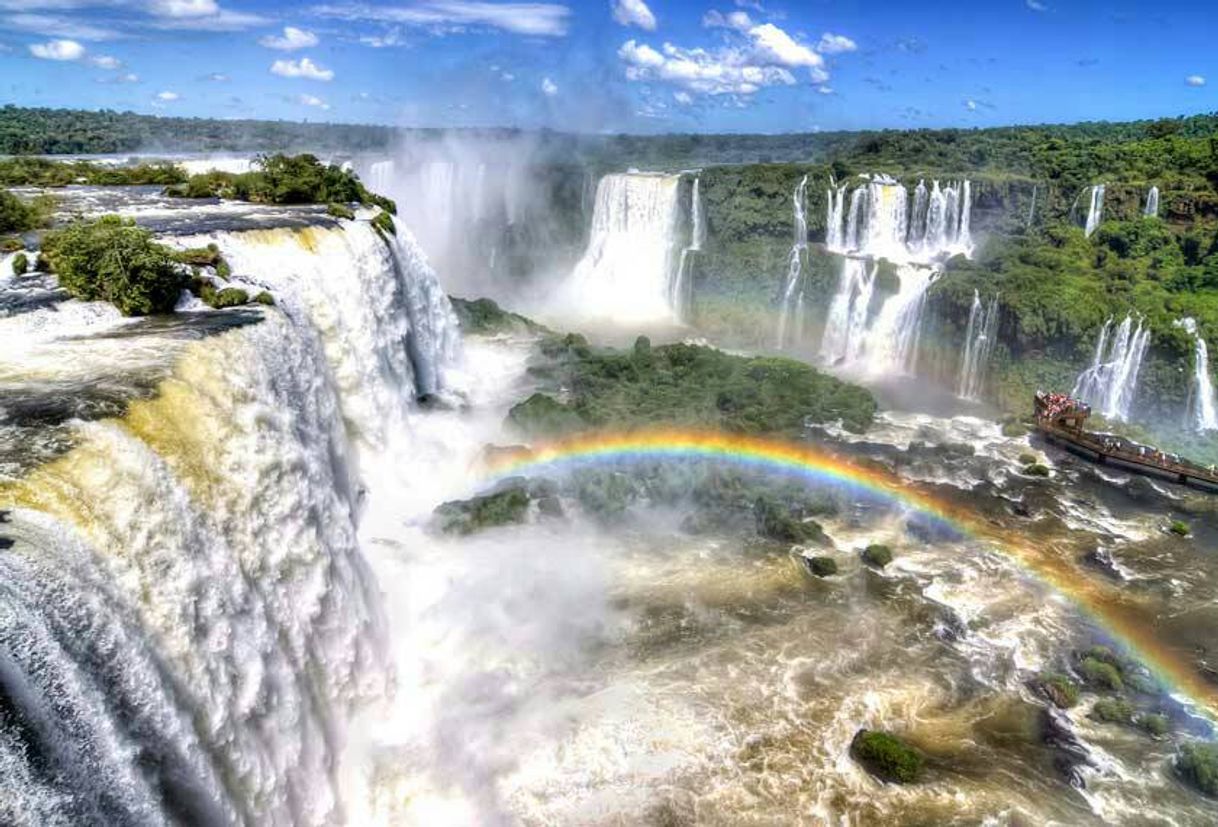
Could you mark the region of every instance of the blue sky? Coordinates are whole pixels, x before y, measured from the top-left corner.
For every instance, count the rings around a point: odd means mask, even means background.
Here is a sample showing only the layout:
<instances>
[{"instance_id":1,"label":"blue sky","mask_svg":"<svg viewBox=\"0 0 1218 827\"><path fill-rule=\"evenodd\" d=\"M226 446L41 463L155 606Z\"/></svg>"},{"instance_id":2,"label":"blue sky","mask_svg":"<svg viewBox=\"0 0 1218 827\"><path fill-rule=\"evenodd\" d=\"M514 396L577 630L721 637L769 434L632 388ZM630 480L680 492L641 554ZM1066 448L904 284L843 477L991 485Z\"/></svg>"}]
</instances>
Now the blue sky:
<instances>
[{"instance_id":1,"label":"blue sky","mask_svg":"<svg viewBox=\"0 0 1218 827\"><path fill-rule=\"evenodd\" d=\"M974 126L1101 119L1118 120L1218 110L1218 2L1084 2L1080 0L999 0L892 2L745 0L413 0L276 3L250 0L0 0L0 101L28 105L126 109L157 114L385 123L416 126L515 126L587 131L787 131L920 126Z\"/></svg>"}]
</instances>

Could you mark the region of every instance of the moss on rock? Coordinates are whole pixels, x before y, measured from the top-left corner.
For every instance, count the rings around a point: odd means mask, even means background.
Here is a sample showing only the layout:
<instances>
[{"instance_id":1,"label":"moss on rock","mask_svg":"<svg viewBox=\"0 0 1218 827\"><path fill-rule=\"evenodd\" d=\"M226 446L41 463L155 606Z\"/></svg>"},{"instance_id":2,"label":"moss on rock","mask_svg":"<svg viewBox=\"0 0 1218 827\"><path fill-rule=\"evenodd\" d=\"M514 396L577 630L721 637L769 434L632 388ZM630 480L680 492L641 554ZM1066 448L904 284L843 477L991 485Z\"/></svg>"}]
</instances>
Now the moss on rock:
<instances>
[{"instance_id":1,"label":"moss on rock","mask_svg":"<svg viewBox=\"0 0 1218 827\"><path fill-rule=\"evenodd\" d=\"M1124 699L1104 698L1096 702L1091 711L1091 718L1107 723L1116 723L1128 725L1132 724L1134 719L1134 710L1132 705Z\"/></svg>"},{"instance_id":2,"label":"moss on rock","mask_svg":"<svg viewBox=\"0 0 1218 827\"><path fill-rule=\"evenodd\" d=\"M466 500L445 502L436 508L434 513L441 531L448 534L468 535L493 527L522 523L526 519L531 499L527 483L521 479L503 485L498 491Z\"/></svg>"},{"instance_id":3,"label":"moss on rock","mask_svg":"<svg viewBox=\"0 0 1218 827\"><path fill-rule=\"evenodd\" d=\"M24 252L19 252L14 257L11 263L12 271L15 276L23 276L29 271L29 260L27 256Z\"/></svg>"},{"instance_id":4,"label":"moss on rock","mask_svg":"<svg viewBox=\"0 0 1218 827\"><path fill-rule=\"evenodd\" d=\"M879 544L871 544L864 549L861 555L862 561L867 565L873 568L884 569L893 559L893 554L891 550L887 545Z\"/></svg>"},{"instance_id":5,"label":"moss on rock","mask_svg":"<svg viewBox=\"0 0 1218 827\"><path fill-rule=\"evenodd\" d=\"M544 327L521 315L503 309L493 300L485 298L470 300L454 297L449 298L464 333L476 335L491 335L503 333L537 333L545 331Z\"/></svg>"},{"instance_id":6,"label":"moss on rock","mask_svg":"<svg viewBox=\"0 0 1218 827\"><path fill-rule=\"evenodd\" d=\"M1182 778L1201 792L1214 797L1218 797L1218 744L1197 742L1190 742L1182 745L1176 760L1176 767Z\"/></svg>"},{"instance_id":7,"label":"moss on rock","mask_svg":"<svg viewBox=\"0 0 1218 827\"><path fill-rule=\"evenodd\" d=\"M851 756L870 773L883 781L902 784L912 783L918 780L923 768L923 759L919 753L899 738L888 733L861 729L855 735L850 746Z\"/></svg>"},{"instance_id":8,"label":"moss on rock","mask_svg":"<svg viewBox=\"0 0 1218 827\"><path fill-rule=\"evenodd\" d=\"M1110 663L1092 656L1086 656L1080 663L1079 670L1085 681L1090 685L1101 690L1118 692L1125 688L1119 668Z\"/></svg>"},{"instance_id":9,"label":"moss on rock","mask_svg":"<svg viewBox=\"0 0 1218 827\"><path fill-rule=\"evenodd\" d=\"M348 220L354 220L355 216L354 212L348 205L340 203L333 202L327 205L327 214L332 217Z\"/></svg>"},{"instance_id":10,"label":"moss on rock","mask_svg":"<svg viewBox=\"0 0 1218 827\"><path fill-rule=\"evenodd\" d=\"M582 429L587 425L579 414L546 394L535 393L523 402L519 403L511 408L508 415L509 422L525 434L532 435L558 435Z\"/></svg>"},{"instance_id":11,"label":"moss on rock","mask_svg":"<svg viewBox=\"0 0 1218 827\"><path fill-rule=\"evenodd\" d=\"M809 558L805 558L805 564L810 572L817 577L823 578L836 575L838 572L838 566L836 562L833 558L824 556L816 556Z\"/></svg>"},{"instance_id":12,"label":"moss on rock","mask_svg":"<svg viewBox=\"0 0 1218 827\"><path fill-rule=\"evenodd\" d=\"M1032 683L1035 690L1057 707L1062 709L1071 708L1078 703L1080 693L1078 685L1067 676L1057 673L1042 673Z\"/></svg>"},{"instance_id":13,"label":"moss on rock","mask_svg":"<svg viewBox=\"0 0 1218 827\"><path fill-rule=\"evenodd\" d=\"M812 544L821 545L828 545L828 539L819 524L814 521L802 519L800 514L787 505L767 497L760 497L754 502L753 511L757 533L763 537L781 542L802 545Z\"/></svg>"}]
</instances>

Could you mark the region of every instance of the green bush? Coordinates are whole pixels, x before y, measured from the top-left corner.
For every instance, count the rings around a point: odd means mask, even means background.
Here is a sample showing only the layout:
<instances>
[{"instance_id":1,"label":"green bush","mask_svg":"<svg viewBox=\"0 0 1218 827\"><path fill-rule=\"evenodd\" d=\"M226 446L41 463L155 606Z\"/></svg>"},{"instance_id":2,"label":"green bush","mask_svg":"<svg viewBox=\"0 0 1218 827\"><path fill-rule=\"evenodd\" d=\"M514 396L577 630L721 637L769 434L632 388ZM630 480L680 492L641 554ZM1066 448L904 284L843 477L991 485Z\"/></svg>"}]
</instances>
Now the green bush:
<instances>
[{"instance_id":1,"label":"green bush","mask_svg":"<svg viewBox=\"0 0 1218 827\"><path fill-rule=\"evenodd\" d=\"M255 302L261 305L273 306L275 302L274 298L271 293L264 291L260 291L254 298L254 302Z\"/></svg>"},{"instance_id":2,"label":"green bush","mask_svg":"<svg viewBox=\"0 0 1218 827\"><path fill-rule=\"evenodd\" d=\"M27 256L23 251L15 255L11 262L12 273L16 276L21 276L26 274L29 269L29 261Z\"/></svg>"},{"instance_id":3,"label":"green bush","mask_svg":"<svg viewBox=\"0 0 1218 827\"><path fill-rule=\"evenodd\" d=\"M1096 702L1091 711L1091 716L1100 721L1108 723L1133 724L1134 712L1132 705L1127 700L1105 698Z\"/></svg>"},{"instance_id":4,"label":"green bush","mask_svg":"<svg viewBox=\"0 0 1218 827\"><path fill-rule=\"evenodd\" d=\"M861 556L864 563L870 567L882 569L886 567L893 559L893 554L891 550L887 545L879 544L871 544L864 549Z\"/></svg>"},{"instance_id":5,"label":"green bush","mask_svg":"<svg viewBox=\"0 0 1218 827\"><path fill-rule=\"evenodd\" d=\"M388 236L396 236L396 228L392 217L388 211L381 211L374 216L371 223L377 230Z\"/></svg>"},{"instance_id":6,"label":"green bush","mask_svg":"<svg viewBox=\"0 0 1218 827\"><path fill-rule=\"evenodd\" d=\"M1170 730L1170 721L1166 715L1154 713L1147 713L1138 717L1137 722L1138 726L1154 737L1159 738L1164 737Z\"/></svg>"},{"instance_id":7,"label":"green bush","mask_svg":"<svg viewBox=\"0 0 1218 827\"><path fill-rule=\"evenodd\" d=\"M0 233L22 233L44 226L48 223L53 207L53 202L46 198L38 198L28 201L20 198L6 191L0 190Z\"/></svg>"},{"instance_id":8,"label":"green bush","mask_svg":"<svg viewBox=\"0 0 1218 827\"><path fill-rule=\"evenodd\" d=\"M1002 425L1001 432L1004 437L1013 438L1024 437L1027 433L1027 429L1021 424L1017 422L1007 422Z\"/></svg>"},{"instance_id":9,"label":"green bush","mask_svg":"<svg viewBox=\"0 0 1218 827\"><path fill-rule=\"evenodd\" d=\"M1097 688L1110 691L1121 691L1124 685L1120 672L1117 667L1112 664L1096 658L1088 656L1083 659L1080 665L1080 671L1086 682Z\"/></svg>"},{"instance_id":10,"label":"green bush","mask_svg":"<svg viewBox=\"0 0 1218 827\"><path fill-rule=\"evenodd\" d=\"M351 208L344 204L338 203L330 203L327 207L327 214L333 217L348 220L355 220L355 215Z\"/></svg>"},{"instance_id":11,"label":"green bush","mask_svg":"<svg viewBox=\"0 0 1218 827\"><path fill-rule=\"evenodd\" d=\"M811 573L816 576L822 578L832 576L838 574L838 566L836 562L833 558L822 556L811 557L806 559L806 564Z\"/></svg>"},{"instance_id":12,"label":"green bush","mask_svg":"<svg viewBox=\"0 0 1218 827\"><path fill-rule=\"evenodd\" d=\"M1043 673L1036 678L1033 684L1037 691L1057 707L1063 709L1075 706L1078 702L1080 694L1078 685L1065 675L1054 673Z\"/></svg>"},{"instance_id":13,"label":"green bush","mask_svg":"<svg viewBox=\"0 0 1218 827\"><path fill-rule=\"evenodd\" d=\"M525 520L531 499L527 485L523 483L513 483L496 492L463 501L445 502L434 510L441 531L450 534L467 535L492 527L521 523Z\"/></svg>"},{"instance_id":14,"label":"green bush","mask_svg":"<svg viewBox=\"0 0 1218 827\"><path fill-rule=\"evenodd\" d=\"M1218 797L1218 745L1212 743L1190 742L1182 745L1176 760L1177 770L1186 781L1208 795Z\"/></svg>"},{"instance_id":15,"label":"green bush","mask_svg":"<svg viewBox=\"0 0 1218 827\"><path fill-rule=\"evenodd\" d=\"M1169 527L1169 531L1173 534L1182 537L1187 537L1190 533L1190 527L1184 522L1176 520L1172 522Z\"/></svg>"},{"instance_id":16,"label":"green bush","mask_svg":"<svg viewBox=\"0 0 1218 827\"><path fill-rule=\"evenodd\" d=\"M903 784L917 781L922 771L923 760L920 754L897 737L887 733L862 729L858 731L851 742L850 751L852 756L870 773L885 781Z\"/></svg>"},{"instance_id":17,"label":"green bush","mask_svg":"<svg viewBox=\"0 0 1218 827\"><path fill-rule=\"evenodd\" d=\"M151 233L135 225L134 221L116 216L105 216L92 221L77 221L61 230L48 233L43 242L43 252L59 279L60 286L75 298L88 301L110 301L125 315L143 315L172 312L186 279L176 265L174 251L153 241Z\"/></svg>"},{"instance_id":18,"label":"green bush","mask_svg":"<svg viewBox=\"0 0 1218 827\"><path fill-rule=\"evenodd\" d=\"M527 435L559 435L583 429L587 425L580 416L569 408L551 397L541 393L535 393L526 400L512 407L507 415L510 423Z\"/></svg>"},{"instance_id":19,"label":"green bush","mask_svg":"<svg viewBox=\"0 0 1218 827\"><path fill-rule=\"evenodd\" d=\"M763 537L785 543L805 545L809 544L826 545L829 541L819 524L811 520L804 520L799 512L789 505L765 496L755 499L753 510L756 532Z\"/></svg>"},{"instance_id":20,"label":"green bush","mask_svg":"<svg viewBox=\"0 0 1218 827\"><path fill-rule=\"evenodd\" d=\"M1023 472L1026 476L1045 477L1050 477L1050 470L1046 465L1039 463L1034 463L1024 467Z\"/></svg>"},{"instance_id":21,"label":"green bush","mask_svg":"<svg viewBox=\"0 0 1218 827\"><path fill-rule=\"evenodd\" d=\"M341 217L353 216L345 205L353 203L381 207L385 212L396 213L396 205L390 200L367 190L354 173L335 165L326 165L310 154L293 155L273 154L258 156L254 171L239 174L211 171L192 176L185 182L167 188L166 195L188 198L207 198L216 197L233 200L283 205L302 204L327 204L329 212L347 210Z\"/></svg>"},{"instance_id":22,"label":"green bush","mask_svg":"<svg viewBox=\"0 0 1218 827\"><path fill-rule=\"evenodd\" d=\"M503 310L495 301L485 298L473 300L449 297L463 332L467 334L486 335L514 332L521 333L546 331L544 327L521 315Z\"/></svg>"},{"instance_id":23,"label":"green bush","mask_svg":"<svg viewBox=\"0 0 1218 827\"><path fill-rule=\"evenodd\" d=\"M1040 457L1036 453L1024 452L1019 455L1019 460L1020 464L1026 467L1036 464L1040 461Z\"/></svg>"}]
</instances>

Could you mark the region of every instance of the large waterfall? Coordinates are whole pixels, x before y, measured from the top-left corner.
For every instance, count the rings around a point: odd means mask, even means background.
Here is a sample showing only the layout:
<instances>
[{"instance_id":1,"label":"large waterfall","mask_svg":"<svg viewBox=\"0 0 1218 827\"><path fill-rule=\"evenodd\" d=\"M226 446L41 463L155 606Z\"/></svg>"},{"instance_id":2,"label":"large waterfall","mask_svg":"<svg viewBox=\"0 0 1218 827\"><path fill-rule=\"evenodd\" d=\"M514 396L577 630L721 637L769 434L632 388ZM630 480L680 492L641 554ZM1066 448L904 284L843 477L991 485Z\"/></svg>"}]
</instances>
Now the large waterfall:
<instances>
[{"instance_id":1,"label":"large waterfall","mask_svg":"<svg viewBox=\"0 0 1218 827\"><path fill-rule=\"evenodd\" d=\"M829 363L855 367L872 374L909 373L915 370L926 293L938 274L943 259L954 254L971 254L971 182L965 181L947 183L920 181L911 195L903 185L888 177L876 176L855 188L849 196L849 209L845 209L847 185L831 187L827 194L826 223L827 248L843 255L837 291L831 301L820 350L821 357ZM894 267L893 278L882 280L877 260L886 258ZM873 305L877 289L887 293L877 310Z\"/></svg>"},{"instance_id":2,"label":"large waterfall","mask_svg":"<svg viewBox=\"0 0 1218 827\"><path fill-rule=\"evenodd\" d=\"M664 322L676 318L672 284L678 277L682 211L680 201L682 175L641 172L604 175L598 186L588 248L570 278L568 300L573 309L586 316L601 317L624 323Z\"/></svg>"},{"instance_id":3,"label":"large waterfall","mask_svg":"<svg viewBox=\"0 0 1218 827\"><path fill-rule=\"evenodd\" d=\"M1208 346L1201 334L1195 319L1190 317L1175 322L1176 326L1185 330L1194 340L1193 380L1189 416L1189 423L1196 431L1211 431L1218 430L1218 398L1210 372Z\"/></svg>"},{"instance_id":4,"label":"large waterfall","mask_svg":"<svg viewBox=\"0 0 1218 827\"><path fill-rule=\"evenodd\" d=\"M1144 215L1148 217L1157 217L1159 213L1160 193L1158 186L1152 186L1148 192L1144 211Z\"/></svg>"},{"instance_id":5,"label":"large waterfall","mask_svg":"<svg viewBox=\"0 0 1218 827\"><path fill-rule=\"evenodd\" d=\"M5 394L48 393L26 404L39 417L26 427L10 416L0 423L0 456L34 451L29 435L14 443L7 428L47 429L46 418L64 392L78 400L55 429L34 461L0 464L0 763L5 779L0 824L335 823L347 818L336 772L348 716L364 699L383 696L387 685L383 613L357 539L364 490L377 488L362 472L396 436L389 430L412 413L417 395L443 390L458 341L452 310L407 234L385 240L365 221L340 226L219 233L176 243L215 242L233 267L233 280L273 290L279 308L179 314L172 324L132 322L99 305L69 304L0 319L0 331L24 345L5 352ZM22 385L25 370L41 384Z\"/></svg>"},{"instance_id":6,"label":"large waterfall","mask_svg":"<svg viewBox=\"0 0 1218 827\"><path fill-rule=\"evenodd\" d=\"M1091 186L1088 212L1084 228L1085 236L1090 237L1099 226L1103 219L1103 212L1105 192L1105 184Z\"/></svg>"},{"instance_id":7,"label":"large waterfall","mask_svg":"<svg viewBox=\"0 0 1218 827\"><path fill-rule=\"evenodd\" d=\"M974 290L974 296L965 338L965 347L957 387L957 394L961 399L976 400L980 398L983 388L988 361L996 340L998 320L998 296L993 297L988 303L983 305L978 291Z\"/></svg>"},{"instance_id":8,"label":"large waterfall","mask_svg":"<svg viewBox=\"0 0 1218 827\"><path fill-rule=\"evenodd\" d=\"M796 187L792 196L793 212L794 241L789 255L787 275L783 290L776 345L780 348L802 340L805 304L805 280L802 258L806 253L808 244L808 232L806 214L806 191L808 179L806 174Z\"/></svg>"},{"instance_id":9,"label":"large waterfall","mask_svg":"<svg viewBox=\"0 0 1218 827\"><path fill-rule=\"evenodd\" d=\"M1138 379L1143 359L1149 346L1150 330L1140 319L1135 325L1132 315L1128 315L1113 331L1113 319L1108 320L1101 330L1091 365L1081 373L1071 395L1090 404L1096 411L1110 420L1124 421L1129 419L1136 396Z\"/></svg>"}]
</instances>

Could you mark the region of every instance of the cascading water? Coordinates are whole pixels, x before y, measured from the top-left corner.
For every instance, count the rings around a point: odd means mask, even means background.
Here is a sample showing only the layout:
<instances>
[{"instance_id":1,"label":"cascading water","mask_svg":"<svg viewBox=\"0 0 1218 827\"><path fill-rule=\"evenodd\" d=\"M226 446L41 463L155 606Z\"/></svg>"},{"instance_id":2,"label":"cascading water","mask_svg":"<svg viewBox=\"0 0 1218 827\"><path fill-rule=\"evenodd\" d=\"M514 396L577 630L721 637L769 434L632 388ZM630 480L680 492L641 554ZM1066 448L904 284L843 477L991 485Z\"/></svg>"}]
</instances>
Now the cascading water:
<instances>
[{"instance_id":1,"label":"cascading water","mask_svg":"<svg viewBox=\"0 0 1218 827\"><path fill-rule=\"evenodd\" d=\"M1148 191L1144 213L1145 217L1157 217L1159 212L1160 194L1158 186L1152 186Z\"/></svg>"},{"instance_id":2,"label":"cascading water","mask_svg":"<svg viewBox=\"0 0 1218 827\"><path fill-rule=\"evenodd\" d=\"M1038 186L1034 185L1026 220L1026 226L1030 227L1033 223L1037 202L1038 190Z\"/></svg>"},{"instance_id":3,"label":"cascading water","mask_svg":"<svg viewBox=\"0 0 1218 827\"><path fill-rule=\"evenodd\" d=\"M905 187L890 178L876 176L851 192L849 211L844 211L845 186L830 191L826 236L830 250L844 254L837 292L831 302L819 353L827 363L858 367L868 374L909 373L915 370L926 293L938 274L941 260L953 254L971 254L971 183L967 181L927 185L920 180L911 197ZM895 280L880 279L876 261L881 258L893 263ZM875 312L872 307L874 292L882 286L890 293Z\"/></svg>"},{"instance_id":4,"label":"cascading water","mask_svg":"<svg viewBox=\"0 0 1218 827\"><path fill-rule=\"evenodd\" d=\"M965 346L957 388L957 394L961 399L976 400L981 397L988 362L996 339L998 319L998 297L993 297L986 305L982 303L979 292L975 290L965 340Z\"/></svg>"},{"instance_id":5,"label":"cascading water","mask_svg":"<svg viewBox=\"0 0 1218 827\"><path fill-rule=\"evenodd\" d=\"M1090 404L1096 411L1109 419L1128 422L1136 397L1138 377L1144 357L1149 345L1150 331L1140 319L1135 327L1132 315L1127 315L1113 333L1111 318L1104 324L1099 337L1091 366L1081 373L1071 395Z\"/></svg>"},{"instance_id":6,"label":"cascading water","mask_svg":"<svg viewBox=\"0 0 1218 827\"><path fill-rule=\"evenodd\" d=\"M459 340L451 308L406 230L386 240L364 220L339 226L230 232L173 241L184 246L214 241L230 263L235 282L274 290L278 310L183 313L173 326L144 325L77 303L0 320L22 332L23 349L5 352L7 376L27 364L43 381L113 397L116 365L137 355L164 368L133 367L132 400L103 419L75 423L26 469L0 462L0 698L0 764L5 778L0 823L336 823L346 817L336 768L347 718L360 703L386 694L384 618L358 542L358 519L385 476L363 477L360 467L376 464L388 443L408 438L415 396L442 389ZM209 329L228 331L176 340L173 330ZM147 381L156 393L139 395Z\"/></svg>"},{"instance_id":7,"label":"cascading water","mask_svg":"<svg viewBox=\"0 0 1218 827\"><path fill-rule=\"evenodd\" d=\"M585 253L569 280L567 301L583 315L636 323L672 321L677 315L672 303L673 283L677 278L681 178L679 174L624 173L605 175L598 185L590 239Z\"/></svg>"},{"instance_id":8,"label":"cascading water","mask_svg":"<svg viewBox=\"0 0 1218 827\"><path fill-rule=\"evenodd\" d=\"M1186 318L1174 322L1175 326L1183 329L1194 338L1193 383L1191 394L1189 423L1195 431L1218 431L1218 398L1210 372L1208 346L1201 334L1195 319Z\"/></svg>"},{"instance_id":9,"label":"cascading water","mask_svg":"<svg viewBox=\"0 0 1218 827\"><path fill-rule=\"evenodd\" d=\"M1099 226L1103 218L1103 210L1105 191L1106 187L1103 183L1092 187L1090 191L1090 202L1084 230L1085 236L1090 237Z\"/></svg>"},{"instance_id":10,"label":"cascading water","mask_svg":"<svg viewBox=\"0 0 1218 827\"><path fill-rule=\"evenodd\" d=\"M690 210L690 244L682 250L676 274L670 292L669 301L676 319L683 322L688 321L692 302L693 278L692 270L697 253L702 251L705 243L705 223L700 192L700 176L695 176L692 184Z\"/></svg>"},{"instance_id":11,"label":"cascading water","mask_svg":"<svg viewBox=\"0 0 1218 827\"><path fill-rule=\"evenodd\" d=\"M777 335L777 346L781 348L799 342L802 338L804 322L803 314L805 281L803 272L802 259L806 252L808 244L808 235L806 215L806 191L808 178L805 174L792 194L793 210L794 242L788 258L788 270L783 290Z\"/></svg>"}]
</instances>

